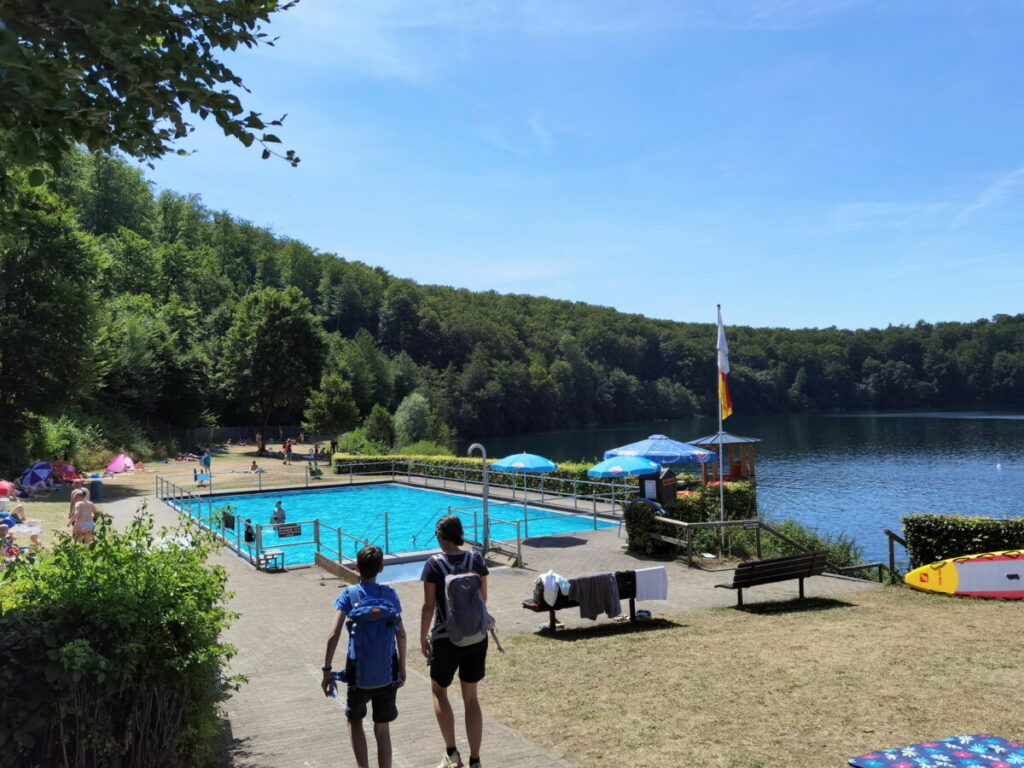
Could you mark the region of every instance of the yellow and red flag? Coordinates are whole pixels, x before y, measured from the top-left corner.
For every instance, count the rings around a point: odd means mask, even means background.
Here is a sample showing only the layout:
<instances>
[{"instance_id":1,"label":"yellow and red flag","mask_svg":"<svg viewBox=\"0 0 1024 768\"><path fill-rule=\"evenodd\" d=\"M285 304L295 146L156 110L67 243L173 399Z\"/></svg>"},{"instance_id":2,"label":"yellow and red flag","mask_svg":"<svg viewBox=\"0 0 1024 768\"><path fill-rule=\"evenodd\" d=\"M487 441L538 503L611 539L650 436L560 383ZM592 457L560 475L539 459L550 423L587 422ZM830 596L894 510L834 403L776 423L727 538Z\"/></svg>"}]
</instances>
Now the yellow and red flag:
<instances>
[{"instance_id":1,"label":"yellow and red flag","mask_svg":"<svg viewBox=\"0 0 1024 768\"><path fill-rule=\"evenodd\" d=\"M729 351L722 320L721 311L719 306L718 311L718 334L717 345L718 367L718 390L721 419L727 418L733 411L732 402L728 386L727 376L730 371L728 355Z\"/></svg>"}]
</instances>

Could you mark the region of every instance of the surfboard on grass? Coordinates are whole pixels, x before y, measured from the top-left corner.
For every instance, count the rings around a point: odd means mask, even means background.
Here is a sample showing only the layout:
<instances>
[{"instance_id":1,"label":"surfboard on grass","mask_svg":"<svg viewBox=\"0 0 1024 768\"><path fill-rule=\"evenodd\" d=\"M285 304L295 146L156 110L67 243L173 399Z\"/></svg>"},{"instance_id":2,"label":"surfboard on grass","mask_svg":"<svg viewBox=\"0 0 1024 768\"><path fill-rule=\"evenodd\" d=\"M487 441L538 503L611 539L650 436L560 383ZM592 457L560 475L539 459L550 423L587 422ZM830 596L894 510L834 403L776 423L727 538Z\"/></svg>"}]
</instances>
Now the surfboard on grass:
<instances>
[{"instance_id":1,"label":"surfboard on grass","mask_svg":"<svg viewBox=\"0 0 1024 768\"><path fill-rule=\"evenodd\" d=\"M1024 549L962 556L939 561L913 570L906 574L904 582L912 588L924 591L955 595L979 597L1013 599L1024 599Z\"/></svg>"}]
</instances>

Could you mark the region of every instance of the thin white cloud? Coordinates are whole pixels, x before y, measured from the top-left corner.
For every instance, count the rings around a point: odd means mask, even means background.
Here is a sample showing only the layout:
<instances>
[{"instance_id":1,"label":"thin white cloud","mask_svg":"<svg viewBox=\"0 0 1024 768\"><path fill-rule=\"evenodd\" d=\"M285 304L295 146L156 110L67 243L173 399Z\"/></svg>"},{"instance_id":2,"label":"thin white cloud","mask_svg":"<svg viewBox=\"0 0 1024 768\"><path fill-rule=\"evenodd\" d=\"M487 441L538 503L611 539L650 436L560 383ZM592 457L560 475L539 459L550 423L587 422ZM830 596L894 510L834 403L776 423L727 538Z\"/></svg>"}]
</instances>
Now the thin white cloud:
<instances>
[{"instance_id":1,"label":"thin white cloud","mask_svg":"<svg viewBox=\"0 0 1024 768\"><path fill-rule=\"evenodd\" d=\"M641 4L619 0L522 0L513 3L506 0L304 0L294 9L275 17L272 33L281 36L274 55L301 60L312 66L416 83L428 80L471 51L478 37L499 33L535 36L616 36L707 29L746 31L785 31L827 24L858 8L875 4L876 0L694 0L684 3L667 0Z\"/></svg>"},{"instance_id":2,"label":"thin white cloud","mask_svg":"<svg viewBox=\"0 0 1024 768\"><path fill-rule=\"evenodd\" d=\"M528 118L527 123L531 132L537 141L544 150L550 150L554 144L554 138L550 130L544 124L542 115L537 111Z\"/></svg>"},{"instance_id":3,"label":"thin white cloud","mask_svg":"<svg viewBox=\"0 0 1024 768\"><path fill-rule=\"evenodd\" d=\"M940 202L862 201L839 204L830 210L826 218L832 230L842 232L884 229L907 231L933 226L948 214L951 208L950 203Z\"/></svg>"},{"instance_id":4,"label":"thin white cloud","mask_svg":"<svg viewBox=\"0 0 1024 768\"><path fill-rule=\"evenodd\" d=\"M1001 176L984 189L974 200L960 210L951 223L954 227L965 226L976 214L1002 203L1017 193L1024 184L1024 165L1014 170Z\"/></svg>"}]
</instances>

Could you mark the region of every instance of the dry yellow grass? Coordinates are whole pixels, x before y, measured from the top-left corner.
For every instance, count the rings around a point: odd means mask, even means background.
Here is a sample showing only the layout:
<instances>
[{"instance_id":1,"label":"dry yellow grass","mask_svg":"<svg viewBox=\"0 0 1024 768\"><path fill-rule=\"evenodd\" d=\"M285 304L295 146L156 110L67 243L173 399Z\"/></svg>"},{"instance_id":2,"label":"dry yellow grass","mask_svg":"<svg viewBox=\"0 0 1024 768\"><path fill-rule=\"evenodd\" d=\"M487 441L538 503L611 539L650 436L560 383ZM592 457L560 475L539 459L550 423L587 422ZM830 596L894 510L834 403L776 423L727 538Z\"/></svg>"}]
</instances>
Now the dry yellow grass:
<instances>
[{"instance_id":1,"label":"dry yellow grass","mask_svg":"<svg viewBox=\"0 0 1024 768\"><path fill-rule=\"evenodd\" d=\"M718 768L819 768L845 765L845 758L879 748L897 746L956 734L987 732L1018 740L1024 738L1024 724L1018 706L1024 659L1020 638L1024 607L1020 602L986 601L927 595L900 588L885 588L827 599L775 604L749 611L723 609L683 614L645 632L618 625L561 633L556 637L524 635L508 639L509 655L494 660L481 690L488 713L579 766L702 766Z\"/></svg>"}]
</instances>

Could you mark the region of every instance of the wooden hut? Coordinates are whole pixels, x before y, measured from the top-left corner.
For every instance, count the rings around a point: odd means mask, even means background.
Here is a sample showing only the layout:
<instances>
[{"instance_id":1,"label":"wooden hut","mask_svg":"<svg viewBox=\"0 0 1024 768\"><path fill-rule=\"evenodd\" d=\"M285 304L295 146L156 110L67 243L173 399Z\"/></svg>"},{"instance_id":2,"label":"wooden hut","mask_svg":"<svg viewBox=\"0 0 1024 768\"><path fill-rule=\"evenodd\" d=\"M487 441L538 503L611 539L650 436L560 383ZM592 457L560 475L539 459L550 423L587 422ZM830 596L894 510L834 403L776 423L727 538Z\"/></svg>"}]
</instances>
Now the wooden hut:
<instances>
[{"instance_id":1,"label":"wooden hut","mask_svg":"<svg viewBox=\"0 0 1024 768\"><path fill-rule=\"evenodd\" d=\"M756 481L755 445L762 440L755 438L738 436L727 433L715 434L688 441L690 444L713 451L717 454L721 446L724 453L725 461L723 476L725 480L743 480ZM705 485L718 481L720 475L718 461L702 464L702 477Z\"/></svg>"}]
</instances>

